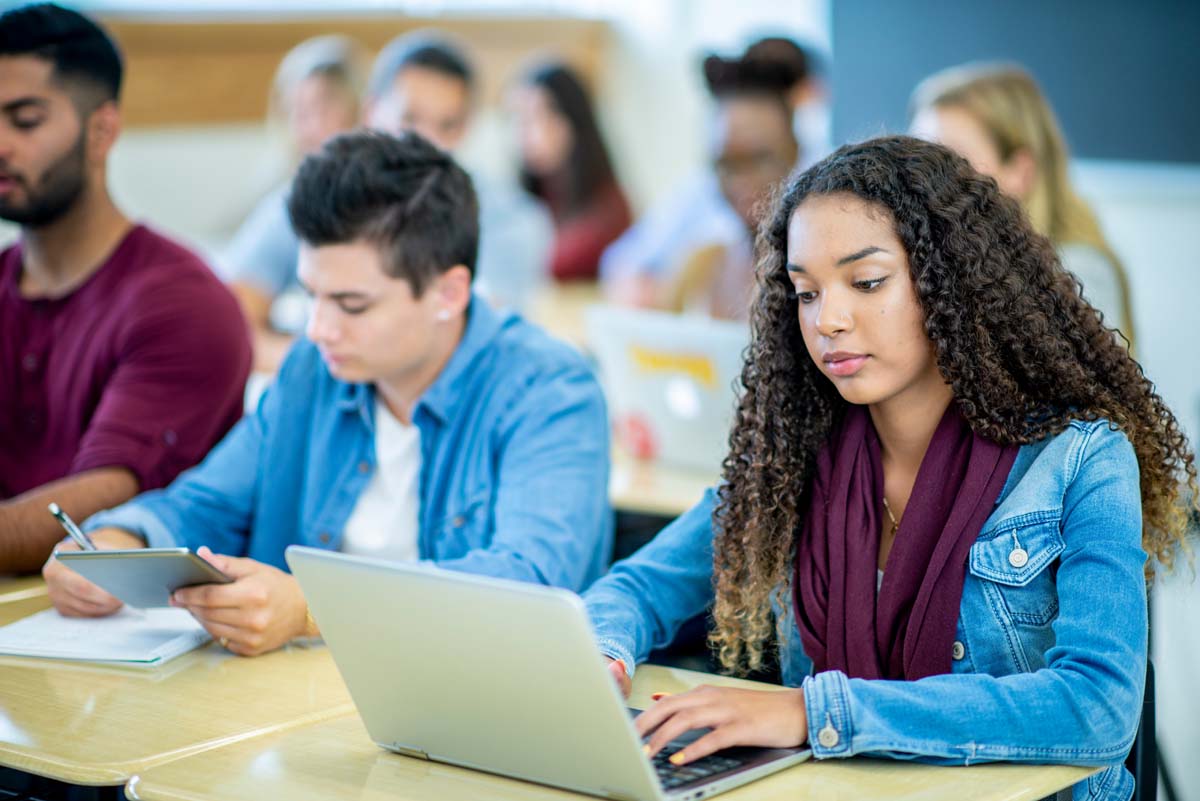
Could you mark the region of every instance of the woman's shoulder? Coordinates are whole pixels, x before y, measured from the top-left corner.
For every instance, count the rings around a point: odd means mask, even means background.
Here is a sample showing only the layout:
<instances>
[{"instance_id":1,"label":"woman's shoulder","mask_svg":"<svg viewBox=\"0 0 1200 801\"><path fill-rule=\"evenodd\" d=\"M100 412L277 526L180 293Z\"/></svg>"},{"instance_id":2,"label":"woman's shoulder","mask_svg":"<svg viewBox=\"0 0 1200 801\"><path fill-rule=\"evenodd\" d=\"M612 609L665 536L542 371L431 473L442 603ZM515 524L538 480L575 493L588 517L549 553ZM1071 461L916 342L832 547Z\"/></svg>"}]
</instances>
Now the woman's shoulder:
<instances>
[{"instance_id":1,"label":"woman's shoulder","mask_svg":"<svg viewBox=\"0 0 1200 801\"><path fill-rule=\"evenodd\" d=\"M1054 512L1061 515L1069 497L1104 484L1111 486L1110 492L1130 495L1129 501L1136 502L1139 492L1137 459L1128 437L1106 419L1089 420L1072 419L1061 431L1021 447L992 517L997 520L1033 513L1042 515Z\"/></svg>"},{"instance_id":2,"label":"woman's shoulder","mask_svg":"<svg viewBox=\"0 0 1200 801\"><path fill-rule=\"evenodd\" d=\"M1137 464L1127 434L1106 418L1093 419L1071 418L1061 431L1047 436L1040 440L1021 447L1014 468L1014 473L1023 462L1023 473L1031 469L1050 471L1060 475L1068 483L1076 478L1089 462L1103 455L1125 454Z\"/></svg>"}]
</instances>

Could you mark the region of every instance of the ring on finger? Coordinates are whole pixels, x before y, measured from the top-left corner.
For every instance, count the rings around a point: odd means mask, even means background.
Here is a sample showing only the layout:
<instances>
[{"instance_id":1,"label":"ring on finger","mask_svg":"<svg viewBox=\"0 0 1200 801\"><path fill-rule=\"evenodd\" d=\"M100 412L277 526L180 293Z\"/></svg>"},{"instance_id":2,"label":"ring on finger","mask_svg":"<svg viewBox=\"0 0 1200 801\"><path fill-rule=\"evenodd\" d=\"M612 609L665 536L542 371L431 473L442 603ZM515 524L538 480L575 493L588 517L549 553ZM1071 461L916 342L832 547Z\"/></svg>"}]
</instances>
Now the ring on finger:
<instances>
[{"instance_id":1,"label":"ring on finger","mask_svg":"<svg viewBox=\"0 0 1200 801\"><path fill-rule=\"evenodd\" d=\"M229 637L221 636L218 641L222 648L227 648L229 643Z\"/></svg>"}]
</instances>

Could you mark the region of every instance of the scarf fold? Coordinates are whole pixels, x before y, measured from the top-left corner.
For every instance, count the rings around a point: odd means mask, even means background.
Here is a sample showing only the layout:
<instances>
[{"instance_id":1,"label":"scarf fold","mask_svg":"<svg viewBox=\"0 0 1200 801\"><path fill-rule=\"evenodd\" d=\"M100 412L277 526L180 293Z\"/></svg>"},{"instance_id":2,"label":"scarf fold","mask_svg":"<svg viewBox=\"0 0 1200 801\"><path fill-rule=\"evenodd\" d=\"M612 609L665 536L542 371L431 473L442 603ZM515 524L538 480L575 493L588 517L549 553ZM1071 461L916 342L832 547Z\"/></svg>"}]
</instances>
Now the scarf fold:
<instances>
[{"instance_id":1,"label":"scarf fold","mask_svg":"<svg viewBox=\"0 0 1200 801\"><path fill-rule=\"evenodd\" d=\"M876 589L883 489L881 444L866 407L850 406L818 456L807 511L796 549L793 584L796 619L803 645L816 671L839 670L853 678L914 679L949 672L969 553L1005 484L1019 447L998 445L973 433L952 402L940 421L923 460L887 560L882 586Z\"/></svg>"}]
</instances>

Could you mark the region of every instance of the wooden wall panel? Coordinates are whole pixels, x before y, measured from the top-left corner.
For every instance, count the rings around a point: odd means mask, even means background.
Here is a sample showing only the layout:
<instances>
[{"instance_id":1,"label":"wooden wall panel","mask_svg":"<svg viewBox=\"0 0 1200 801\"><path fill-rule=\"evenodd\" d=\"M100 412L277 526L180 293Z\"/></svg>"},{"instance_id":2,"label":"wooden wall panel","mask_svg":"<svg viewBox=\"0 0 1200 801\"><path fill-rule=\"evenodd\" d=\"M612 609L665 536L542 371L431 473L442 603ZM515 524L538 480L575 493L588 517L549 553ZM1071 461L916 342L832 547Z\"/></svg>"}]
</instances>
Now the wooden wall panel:
<instances>
[{"instance_id":1,"label":"wooden wall panel","mask_svg":"<svg viewBox=\"0 0 1200 801\"><path fill-rule=\"evenodd\" d=\"M570 61L595 87L607 46L608 28L603 22L552 18L406 17L398 14L279 20L191 21L113 17L102 20L118 42L127 63L123 103L126 127L178 126L256 121L264 118L271 79L280 60L292 46L312 36L336 32L357 38L374 53L396 35L420 28L435 28L449 32L470 49L485 103L495 102L518 69L536 54L552 53Z\"/></svg>"}]
</instances>

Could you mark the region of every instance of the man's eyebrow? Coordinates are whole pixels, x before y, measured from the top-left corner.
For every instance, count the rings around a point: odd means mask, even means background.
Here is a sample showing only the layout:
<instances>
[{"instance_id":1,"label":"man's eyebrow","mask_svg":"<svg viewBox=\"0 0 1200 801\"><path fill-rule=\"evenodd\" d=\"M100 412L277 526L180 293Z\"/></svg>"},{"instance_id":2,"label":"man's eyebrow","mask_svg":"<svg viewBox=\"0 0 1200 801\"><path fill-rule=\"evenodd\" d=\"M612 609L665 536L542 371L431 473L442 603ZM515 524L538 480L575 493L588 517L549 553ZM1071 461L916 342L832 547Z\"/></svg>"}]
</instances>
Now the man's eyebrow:
<instances>
[{"instance_id":1,"label":"man's eyebrow","mask_svg":"<svg viewBox=\"0 0 1200 801\"><path fill-rule=\"evenodd\" d=\"M44 107L48 105L46 99L34 96L21 97L5 102L0 108L6 113L12 113L27 107Z\"/></svg>"}]
</instances>

